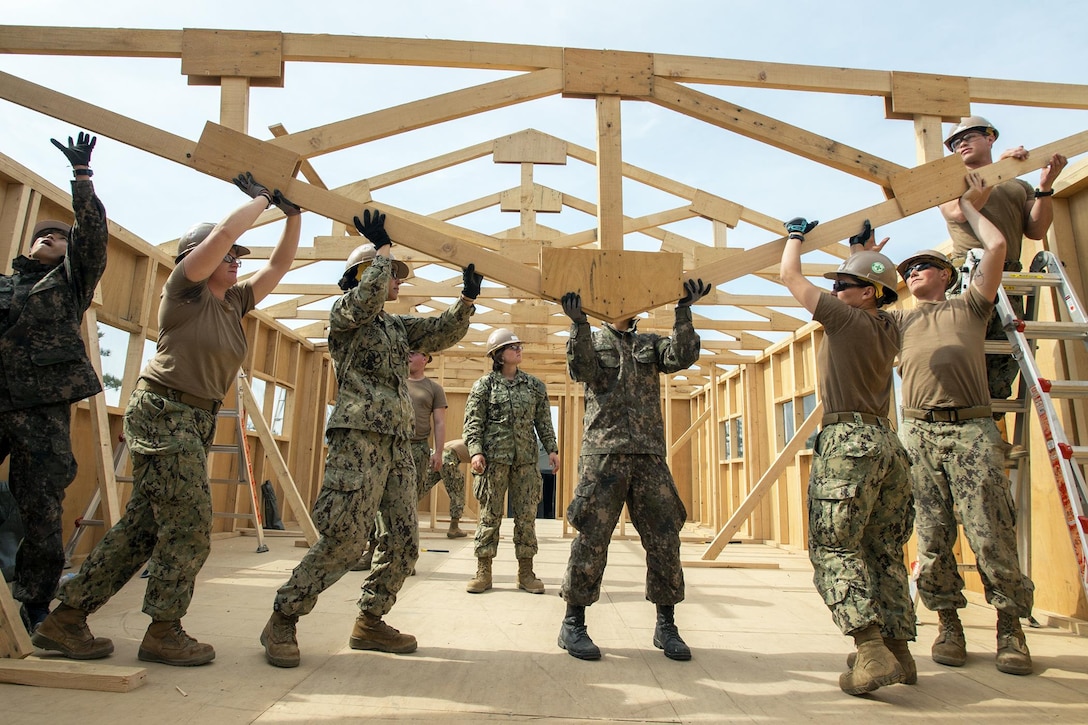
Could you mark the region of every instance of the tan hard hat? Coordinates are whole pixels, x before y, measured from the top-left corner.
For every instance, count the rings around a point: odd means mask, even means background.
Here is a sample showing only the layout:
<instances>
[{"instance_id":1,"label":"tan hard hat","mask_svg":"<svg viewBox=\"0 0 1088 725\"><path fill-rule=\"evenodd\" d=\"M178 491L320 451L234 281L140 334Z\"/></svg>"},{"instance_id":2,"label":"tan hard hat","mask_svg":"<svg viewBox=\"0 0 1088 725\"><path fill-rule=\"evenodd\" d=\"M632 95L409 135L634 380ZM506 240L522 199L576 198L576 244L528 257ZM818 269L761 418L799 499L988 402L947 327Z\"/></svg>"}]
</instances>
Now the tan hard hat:
<instances>
[{"instance_id":1,"label":"tan hard hat","mask_svg":"<svg viewBox=\"0 0 1088 725\"><path fill-rule=\"evenodd\" d=\"M946 255L938 251L927 249L919 251L902 261L898 267L898 272L906 282L907 278L906 270L917 262L922 261L931 261L950 271L949 281L945 289L952 289L958 282L958 271L955 266Z\"/></svg>"},{"instance_id":2,"label":"tan hard hat","mask_svg":"<svg viewBox=\"0 0 1088 725\"><path fill-rule=\"evenodd\" d=\"M490 356L496 351L508 345L522 342L517 335L507 328L498 328L490 334L487 343L487 350L486 354Z\"/></svg>"},{"instance_id":3,"label":"tan hard hat","mask_svg":"<svg viewBox=\"0 0 1088 725\"><path fill-rule=\"evenodd\" d=\"M372 263L377 255L376 251L372 243L365 243L356 247L349 255L346 261L345 272L349 272L354 268ZM395 259L391 252L390 259L393 265L393 273L397 278L402 280L408 278L410 271L408 265L401 261Z\"/></svg>"},{"instance_id":4,"label":"tan hard hat","mask_svg":"<svg viewBox=\"0 0 1088 725\"><path fill-rule=\"evenodd\" d=\"M896 291L897 281L894 264L889 258L882 254L872 251L862 251L853 254L843 262L835 272L824 273L823 277L834 280L839 275L848 275L874 283L879 284L883 287L883 296L879 304L889 304L899 299Z\"/></svg>"},{"instance_id":5,"label":"tan hard hat","mask_svg":"<svg viewBox=\"0 0 1088 725\"><path fill-rule=\"evenodd\" d=\"M178 250L175 260L175 265L197 247L210 233L215 227L215 223L205 222L194 225L181 236L178 243ZM251 249L235 243L232 247L232 254L236 257L241 257L251 253Z\"/></svg>"},{"instance_id":6,"label":"tan hard hat","mask_svg":"<svg viewBox=\"0 0 1088 725\"><path fill-rule=\"evenodd\" d=\"M72 226L62 221L51 219L46 219L36 223L33 229L32 237L32 241L37 239L46 231L52 229L64 232L65 236L70 236Z\"/></svg>"},{"instance_id":7,"label":"tan hard hat","mask_svg":"<svg viewBox=\"0 0 1088 725\"><path fill-rule=\"evenodd\" d=\"M977 130L989 133L992 132L994 139L998 138L999 134L996 128L986 119L980 116L967 116L962 118L945 139L944 144L952 152L952 144L954 140L972 130Z\"/></svg>"},{"instance_id":8,"label":"tan hard hat","mask_svg":"<svg viewBox=\"0 0 1088 725\"><path fill-rule=\"evenodd\" d=\"M454 451L458 458L463 463L467 463L470 459L469 452L467 446L461 438L445 442L444 449Z\"/></svg>"}]
</instances>

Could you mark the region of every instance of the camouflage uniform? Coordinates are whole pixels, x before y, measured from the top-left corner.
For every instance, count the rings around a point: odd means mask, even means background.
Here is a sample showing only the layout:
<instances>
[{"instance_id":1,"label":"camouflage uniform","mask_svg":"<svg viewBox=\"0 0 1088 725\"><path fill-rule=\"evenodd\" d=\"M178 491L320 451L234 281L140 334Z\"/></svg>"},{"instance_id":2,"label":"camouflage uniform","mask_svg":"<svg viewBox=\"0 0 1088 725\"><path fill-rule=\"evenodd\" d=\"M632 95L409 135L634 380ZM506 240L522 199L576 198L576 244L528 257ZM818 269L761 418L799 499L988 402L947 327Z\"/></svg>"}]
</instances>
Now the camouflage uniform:
<instances>
[{"instance_id":1,"label":"camouflage uniform","mask_svg":"<svg viewBox=\"0 0 1088 725\"><path fill-rule=\"evenodd\" d=\"M276 594L274 608L286 616L302 616L313 609L320 593L340 579L361 556L369 530L378 517L387 534L380 537L375 565L364 582L358 603L360 611L381 617L389 611L418 556L416 473L409 441L413 431L413 413L407 385L409 351L438 351L456 343L466 334L473 306L460 299L440 315L428 318L384 313L392 266L390 260L379 255L363 273L358 286L344 293L331 307L329 345L339 387L336 401L327 426L328 450L323 483L312 514L321 535Z\"/></svg>"},{"instance_id":2,"label":"camouflage uniform","mask_svg":"<svg viewBox=\"0 0 1088 725\"><path fill-rule=\"evenodd\" d=\"M921 575L918 584L923 603L931 610L966 608L967 601L962 592L964 585L953 551L958 534L957 511L962 519L965 535L976 558L986 600L998 610L1020 617L1029 617L1033 604L1033 582L1021 573L1015 536L1016 512L999 449L1000 434L992 418L980 418L952 423L906 420L901 431L903 443L911 458L917 509L918 557Z\"/></svg>"},{"instance_id":3,"label":"camouflage uniform","mask_svg":"<svg viewBox=\"0 0 1088 725\"><path fill-rule=\"evenodd\" d=\"M464 510L465 500L465 479L462 470L462 463L457 455L453 450L447 449L443 453L442 466L439 471L430 470L429 465L430 450L424 445L425 455L420 453L420 447L414 446L417 467L422 466L421 470L425 472L419 479L421 485L417 498L422 499L438 481L442 480L450 502L450 518L455 519L461 519Z\"/></svg>"},{"instance_id":4,"label":"camouflage uniform","mask_svg":"<svg viewBox=\"0 0 1088 725\"><path fill-rule=\"evenodd\" d=\"M891 404L893 363L901 348L901 334L894 318L880 309L875 312L851 306L832 295L823 294L814 308L813 319L823 325L825 335L816 356L819 392L827 413L815 445L808 489L809 556L814 568L813 581L842 633L852 635L876 624L885 639L908 641L915 639L915 621L903 551L910 536L914 517L908 458L886 416Z\"/></svg>"},{"instance_id":5,"label":"camouflage uniform","mask_svg":"<svg viewBox=\"0 0 1088 725\"><path fill-rule=\"evenodd\" d=\"M911 534L914 517L908 457L889 426L839 422L825 427L818 436L808 489L809 553L814 569L814 581L840 630L846 635L878 622L883 637L907 641L915 639L915 616L909 596L907 572L903 562L903 550Z\"/></svg>"},{"instance_id":6,"label":"camouflage uniform","mask_svg":"<svg viewBox=\"0 0 1088 725\"><path fill-rule=\"evenodd\" d=\"M469 394L466 404L463 436L471 457L481 453L487 458L484 473L475 476L474 492L480 504L480 517L475 536L475 554L477 558L492 558L496 555L507 492L513 509L515 554L518 559L534 558L538 550L535 525L537 507L542 497L543 484L539 469L538 437L547 453L557 453L557 442L552 424L546 386L537 378L518 369L512 381L506 379L501 372L493 371L476 381Z\"/></svg>"},{"instance_id":7,"label":"camouflage uniform","mask_svg":"<svg viewBox=\"0 0 1088 725\"><path fill-rule=\"evenodd\" d=\"M574 539L560 594L572 606L588 606L598 600L611 536L625 502L647 555L646 598L657 605L674 605L684 599L684 580L680 560L680 532L687 515L666 462L667 449L660 400L660 376L686 369L698 360L700 340L693 327L690 307L677 307L672 337L617 330L609 324L594 332L587 322L572 323L567 349L568 368L572 379L585 384L584 430L579 465L579 482L567 511L567 519L578 532Z\"/></svg>"},{"instance_id":8,"label":"camouflage uniform","mask_svg":"<svg viewBox=\"0 0 1088 725\"><path fill-rule=\"evenodd\" d=\"M13 598L25 602L46 604L53 598L64 562L62 531L62 503L65 488L73 481L77 468L70 441L71 404L103 390L85 349L80 330L82 319L105 268L108 234L105 211L89 180L71 182L75 226L70 231L66 256L60 264L50 267L22 255L13 261L14 274L0 277L0 463L10 455L10 489L17 503L26 532L16 558Z\"/></svg>"},{"instance_id":9,"label":"camouflage uniform","mask_svg":"<svg viewBox=\"0 0 1088 725\"><path fill-rule=\"evenodd\" d=\"M987 601L1001 612L1019 617L1029 616L1033 603L1033 582L1021 572L1016 543L1016 514L1000 451L1000 432L987 413L989 406L982 339L993 305L972 285L966 294L938 302L922 302L911 310L894 312L904 333L900 369L903 379L904 424L899 434L911 460L911 473L918 510L916 528L918 542L919 588L923 603L931 610L961 609L967 604L953 549L958 535L958 518L976 558ZM949 422L965 410L973 411L975 416ZM915 419L924 410L936 420Z\"/></svg>"}]
</instances>

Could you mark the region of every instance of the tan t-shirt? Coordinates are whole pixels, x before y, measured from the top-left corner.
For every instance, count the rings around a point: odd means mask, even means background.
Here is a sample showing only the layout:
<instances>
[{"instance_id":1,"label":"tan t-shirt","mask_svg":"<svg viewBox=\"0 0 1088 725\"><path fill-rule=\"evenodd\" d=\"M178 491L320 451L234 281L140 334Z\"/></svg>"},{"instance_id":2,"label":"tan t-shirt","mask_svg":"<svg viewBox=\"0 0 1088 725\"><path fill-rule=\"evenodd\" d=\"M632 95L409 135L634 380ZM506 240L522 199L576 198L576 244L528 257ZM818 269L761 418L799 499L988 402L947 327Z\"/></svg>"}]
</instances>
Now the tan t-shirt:
<instances>
[{"instance_id":1,"label":"tan t-shirt","mask_svg":"<svg viewBox=\"0 0 1088 725\"><path fill-rule=\"evenodd\" d=\"M431 432L431 419L433 410L448 407L444 390L439 384L425 377L420 380L408 379L408 390L412 401L414 416L414 430L411 440L416 441L427 440Z\"/></svg>"},{"instance_id":2,"label":"tan t-shirt","mask_svg":"<svg viewBox=\"0 0 1088 725\"><path fill-rule=\"evenodd\" d=\"M995 185L981 214L992 222L1005 237L1007 246L1006 253L1006 261L1020 261L1025 225L1025 210L1029 199L1034 199L1034 187L1019 178ZM968 223L946 222L953 244L953 259L964 259L969 251L983 246L974 234Z\"/></svg>"},{"instance_id":3,"label":"tan t-shirt","mask_svg":"<svg viewBox=\"0 0 1088 725\"><path fill-rule=\"evenodd\" d=\"M904 408L919 409L958 408L990 405L984 350L985 332L994 304L988 300L972 285L964 295L937 302L918 301L914 309L890 312L902 331L902 347L899 370L902 380L902 399Z\"/></svg>"},{"instance_id":4,"label":"tan t-shirt","mask_svg":"<svg viewBox=\"0 0 1088 725\"><path fill-rule=\"evenodd\" d=\"M220 400L224 398L232 385L247 351L247 339L240 319L255 307L254 294L250 282L242 282L228 289L222 302L207 289L206 281L191 282L184 276L184 258L172 271L163 289L159 312L159 338L155 354L142 371L140 376L160 384L201 398Z\"/></svg>"},{"instance_id":5,"label":"tan t-shirt","mask_svg":"<svg viewBox=\"0 0 1088 725\"><path fill-rule=\"evenodd\" d=\"M817 354L817 367L820 395L826 413L843 412L859 412L887 418L891 402L893 361L900 348L900 336L899 329L888 313L879 310L875 316L865 311L851 307L829 294L823 294L818 301L813 317L824 326L825 335Z\"/></svg>"}]
</instances>

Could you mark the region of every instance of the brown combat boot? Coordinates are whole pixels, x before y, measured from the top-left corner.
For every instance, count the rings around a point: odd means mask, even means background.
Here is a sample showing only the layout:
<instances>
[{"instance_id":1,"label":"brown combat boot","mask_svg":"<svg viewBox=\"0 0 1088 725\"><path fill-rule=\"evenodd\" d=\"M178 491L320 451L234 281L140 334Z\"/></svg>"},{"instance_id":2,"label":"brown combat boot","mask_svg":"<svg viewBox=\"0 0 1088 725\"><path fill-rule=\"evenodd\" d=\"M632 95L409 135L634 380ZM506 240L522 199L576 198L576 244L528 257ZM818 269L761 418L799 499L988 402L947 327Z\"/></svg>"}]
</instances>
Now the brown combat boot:
<instances>
[{"instance_id":1,"label":"brown combat boot","mask_svg":"<svg viewBox=\"0 0 1088 725\"><path fill-rule=\"evenodd\" d=\"M447 532L447 538L462 538L467 536L467 533L459 528L459 518L451 518L449 530Z\"/></svg>"},{"instance_id":2,"label":"brown combat boot","mask_svg":"<svg viewBox=\"0 0 1088 725\"><path fill-rule=\"evenodd\" d=\"M265 650L267 660L272 666L288 668L297 667L300 663L300 653L297 642L296 633L297 616L287 616L278 611L274 611L260 636L260 641Z\"/></svg>"},{"instance_id":3,"label":"brown combat boot","mask_svg":"<svg viewBox=\"0 0 1088 725\"><path fill-rule=\"evenodd\" d=\"M414 636L401 633L396 629L383 622L381 616L376 616L367 612L362 612L357 618L349 642L351 648L359 650L377 650L385 652L400 654L411 653L417 649L417 642Z\"/></svg>"},{"instance_id":4,"label":"brown combat boot","mask_svg":"<svg viewBox=\"0 0 1088 725\"><path fill-rule=\"evenodd\" d=\"M185 632L178 619L168 621L153 621L145 634L138 651L138 660L159 663L175 666L195 666L205 664L215 659L215 650L210 644L200 643Z\"/></svg>"},{"instance_id":5,"label":"brown combat boot","mask_svg":"<svg viewBox=\"0 0 1088 725\"><path fill-rule=\"evenodd\" d=\"M1018 617L999 611L997 623L997 650L995 666L1000 672L1017 675L1027 675L1033 673L1033 665L1022 628Z\"/></svg>"},{"instance_id":6,"label":"brown combat boot","mask_svg":"<svg viewBox=\"0 0 1088 725\"><path fill-rule=\"evenodd\" d=\"M479 558L476 576L467 584L466 591L470 593L481 593L492 588L492 558Z\"/></svg>"},{"instance_id":7,"label":"brown combat boot","mask_svg":"<svg viewBox=\"0 0 1088 725\"><path fill-rule=\"evenodd\" d=\"M43 620L31 638L32 643L41 649L60 652L65 657L78 660L99 659L109 655L115 650L111 639L94 637L86 623L87 613L64 604L61 604Z\"/></svg>"},{"instance_id":8,"label":"brown combat boot","mask_svg":"<svg viewBox=\"0 0 1088 725\"><path fill-rule=\"evenodd\" d=\"M917 665L909 650L907 640L899 640L887 638L883 638L883 642L899 663L903 673L902 684L913 685L917 683ZM853 667L857 657L857 652L853 652L848 655L847 664L849 668Z\"/></svg>"},{"instance_id":9,"label":"brown combat boot","mask_svg":"<svg viewBox=\"0 0 1088 725\"><path fill-rule=\"evenodd\" d=\"M939 633L932 646L931 655L933 661L944 665L958 667L962 666L966 663L967 657L963 628L956 609L939 609L938 613L939 619Z\"/></svg>"},{"instance_id":10,"label":"brown combat boot","mask_svg":"<svg viewBox=\"0 0 1088 725\"><path fill-rule=\"evenodd\" d=\"M840 687L846 694L859 695L874 691L882 686L899 683L904 675L902 669L896 658L883 642L878 625L872 624L853 633L857 649L857 655L851 669L839 676Z\"/></svg>"},{"instance_id":11,"label":"brown combat boot","mask_svg":"<svg viewBox=\"0 0 1088 725\"><path fill-rule=\"evenodd\" d=\"M543 594L545 590L543 582L536 577L532 567L533 558L519 558L518 585L519 589L523 589L533 594Z\"/></svg>"}]
</instances>

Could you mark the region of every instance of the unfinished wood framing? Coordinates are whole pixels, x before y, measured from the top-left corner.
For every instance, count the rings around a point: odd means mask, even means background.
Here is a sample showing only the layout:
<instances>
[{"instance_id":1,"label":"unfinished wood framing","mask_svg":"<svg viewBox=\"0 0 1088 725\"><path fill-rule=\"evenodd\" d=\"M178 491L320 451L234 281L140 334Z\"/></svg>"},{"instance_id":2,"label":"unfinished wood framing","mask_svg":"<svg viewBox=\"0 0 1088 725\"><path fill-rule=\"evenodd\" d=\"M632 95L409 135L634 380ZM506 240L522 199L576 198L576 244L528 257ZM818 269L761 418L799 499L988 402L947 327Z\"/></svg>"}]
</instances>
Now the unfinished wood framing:
<instances>
[{"instance_id":1,"label":"unfinished wood framing","mask_svg":"<svg viewBox=\"0 0 1088 725\"><path fill-rule=\"evenodd\" d=\"M428 370L450 397L446 438L459 437L468 388L490 368L482 349L492 329L508 326L529 342L523 368L547 382L557 414L563 462L553 502L560 518L574 488L583 406L581 388L568 380L564 358L568 321L555 301L571 287L580 289L589 314L611 321L649 311L639 329L668 335L684 278L699 277L716 287L695 312L695 327L706 335L699 363L663 382L671 465L691 520L721 531L735 517L726 536L802 549L807 545L805 489L812 454L806 446L785 448L818 404L814 356L821 335L786 294L742 294L722 287L735 279L774 280L782 245L782 220L763 210L625 161L621 116L630 103L648 103L812 161L872 185L884 198L822 223L809 237L805 248L829 253L805 258L805 274L823 274L847 253L842 243L866 218L879 227L957 197L964 189L962 164L940 148L941 124L984 103L1087 110L1088 85L1038 83L903 72L817 67L646 53L450 41L196 29L150 30L0 26L0 53L174 59L189 84L219 87L218 112L193 140L0 71L1 98L204 174L226 180L246 168L312 213L329 219L329 233L302 243L295 269L343 259L359 241L351 220L369 202L386 212L399 259L442 273L408 280L390 311L435 314L455 298L461 267L472 261L489 281L466 339L436 357ZM281 284L276 301L245 319L250 355L242 365L276 451L266 451L256 433L249 436L255 479L274 481L288 528L316 497L323 473L325 412L335 396L335 378L324 342L334 279ZM109 491L107 456L119 434L124 401L135 385L147 341L155 339L159 291L171 268L176 239L142 239L111 223L109 263L92 320L126 333L120 406L84 401L72 421L80 474L66 496L66 535L101 479ZM477 69L502 73L501 78L336 120L317 114L309 128L250 129L250 89L272 94L289 87L292 63L355 64ZM595 102L595 127L570 136L597 138L595 149L534 129L506 129L496 138L426 158L405 158L398 168L360 168L359 177L330 189L317 173L314 160L395 136L547 97ZM901 124L918 164L908 167L693 88L692 84L803 92L873 96L885 100L873 123ZM982 172L990 183L1036 171L1055 150L1073 158L1054 195L1056 221L1045 244L1066 260L1083 299L1088 281L1088 180L1088 129L1032 149L1028 160L1006 159ZM1046 459L1032 460L1032 554L1048 565L1033 567L1038 608L1088 619ZM0 266L22 251L35 219L71 217L68 196L45 179L0 154ZM458 200L440 211L399 208L382 200L383 190L480 160L517 165L515 181ZM1039 357L1047 372L1064 379L1088 369L1084 348L1066 344ZM572 160L595 167L597 197L543 179ZM509 211L513 227L491 234L473 228L472 213ZM750 248L730 247L730 234L748 224L777 236ZM628 185L642 185L676 198L657 207L627 200ZM551 215L573 212L593 218L574 232L547 227ZM216 491L215 510L247 512L248 498ZM1062 410L1066 429L1084 429L1087 415L1079 401ZM683 235L669 225L692 220L708 225L705 237ZM299 498L286 501L279 479L287 471L297 485ZM446 493L438 486L423 508L447 510ZM660 244L654 252L632 249L635 237ZM91 532L76 553L85 554L101 535ZM281 219L274 208L260 217L257 227ZM216 520L217 533L234 532L233 520ZM253 247L253 260L267 259L271 247ZM224 461L216 477L235 474Z\"/></svg>"}]
</instances>

